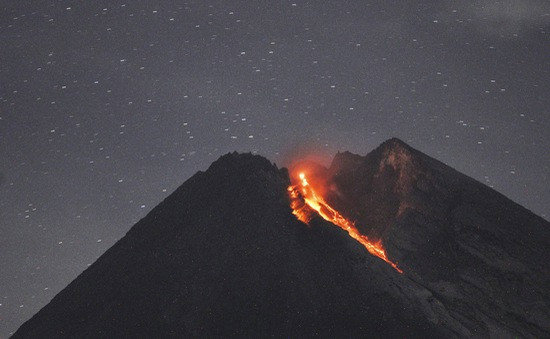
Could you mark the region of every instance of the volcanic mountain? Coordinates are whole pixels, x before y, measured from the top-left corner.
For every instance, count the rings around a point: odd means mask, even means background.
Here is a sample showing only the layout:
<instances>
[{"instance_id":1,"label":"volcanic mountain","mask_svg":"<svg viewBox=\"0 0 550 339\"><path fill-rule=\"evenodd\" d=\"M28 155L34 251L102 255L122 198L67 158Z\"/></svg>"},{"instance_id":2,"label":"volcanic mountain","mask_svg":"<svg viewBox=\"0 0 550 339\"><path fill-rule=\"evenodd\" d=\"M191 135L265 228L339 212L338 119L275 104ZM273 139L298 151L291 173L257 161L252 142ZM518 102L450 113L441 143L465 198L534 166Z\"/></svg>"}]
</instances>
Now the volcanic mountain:
<instances>
[{"instance_id":1,"label":"volcanic mountain","mask_svg":"<svg viewBox=\"0 0 550 339\"><path fill-rule=\"evenodd\" d=\"M13 337L226 336L314 336L415 337L550 337L550 224L497 192L414 149L397 139L390 139L365 156L338 152L329 168L316 165L290 170L280 169L266 159L256 155L231 153L220 158L204 172L198 172L136 224L129 232L16 332Z\"/></svg>"}]
</instances>

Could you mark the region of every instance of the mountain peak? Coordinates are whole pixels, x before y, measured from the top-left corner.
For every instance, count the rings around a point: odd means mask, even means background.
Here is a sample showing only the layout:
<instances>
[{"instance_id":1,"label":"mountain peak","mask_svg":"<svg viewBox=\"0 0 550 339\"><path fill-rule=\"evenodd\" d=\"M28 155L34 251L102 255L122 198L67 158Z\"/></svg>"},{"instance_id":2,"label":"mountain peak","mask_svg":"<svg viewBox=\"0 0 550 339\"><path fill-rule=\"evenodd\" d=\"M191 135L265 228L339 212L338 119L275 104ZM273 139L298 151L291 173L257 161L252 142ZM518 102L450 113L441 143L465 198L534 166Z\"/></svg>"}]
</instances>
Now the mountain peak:
<instances>
[{"instance_id":1,"label":"mountain peak","mask_svg":"<svg viewBox=\"0 0 550 339\"><path fill-rule=\"evenodd\" d=\"M405 169L414 163L419 163L419 158L422 158L422 153L417 151L406 143L400 139L394 137L385 141L372 151L365 156L358 155L350 152L349 151L339 152L334 156L331 166L331 170L335 173L341 171L345 171L346 168L375 163L379 164L380 172L386 164L390 166L395 170Z\"/></svg>"},{"instance_id":2,"label":"mountain peak","mask_svg":"<svg viewBox=\"0 0 550 339\"><path fill-rule=\"evenodd\" d=\"M370 254L343 229L316 217L308 228L293 215L288 192L290 181L285 169L280 170L266 158L249 153L228 153L189 179L154 209L37 314L17 331L14 337L181 336L335 336L444 337L548 337L550 333L548 284L550 224L487 187L416 150L397 138L391 138L365 156L345 152L336 154L329 169L322 172L327 178L327 206L351 222L360 234L383 245L384 253L404 271L401 275L385 262Z\"/></svg>"},{"instance_id":3,"label":"mountain peak","mask_svg":"<svg viewBox=\"0 0 550 339\"><path fill-rule=\"evenodd\" d=\"M381 152L382 160L380 166L380 171L382 170L382 166L390 166L397 171L401 171L400 175L402 176L406 174L411 175L415 175L411 172L414 170L413 158L415 154L412 147L397 138L392 138L381 144L374 152ZM403 173L404 170L410 173Z\"/></svg>"},{"instance_id":4,"label":"mountain peak","mask_svg":"<svg viewBox=\"0 0 550 339\"><path fill-rule=\"evenodd\" d=\"M392 191L406 191L410 190L414 180L423 172L425 172L424 163L429 157L411 147L403 141L397 138L392 138L385 141L372 151L364 156L357 155L346 151L335 155L329 170L331 176L343 178L353 176L358 172L369 173L368 177L385 179L384 187L389 187L393 185Z\"/></svg>"},{"instance_id":5,"label":"mountain peak","mask_svg":"<svg viewBox=\"0 0 550 339\"><path fill-rule=\"evenodd\" d=\"M383 142L379 147L386 148L400 148L409 149L410 151L411 147L407 143L400 139L396 137L393 137Z\"/></svg>"},{"instance_id":6,"label":"mountain peak","mask_svg":"<svg viewBox=\"0 0 550 339\"><path fill-rule=\"evenodd\" d=\"M210 165L209 170L226 169L224 170L233 169L238 169L248 171L246 172L254 171L259 169L264 170L278 170L277 166L269 161L268 159L262 156L250 153L241 153L234 151L235 152L230 152L222 156L215 161Z\"/></svg>"}]
</instances>

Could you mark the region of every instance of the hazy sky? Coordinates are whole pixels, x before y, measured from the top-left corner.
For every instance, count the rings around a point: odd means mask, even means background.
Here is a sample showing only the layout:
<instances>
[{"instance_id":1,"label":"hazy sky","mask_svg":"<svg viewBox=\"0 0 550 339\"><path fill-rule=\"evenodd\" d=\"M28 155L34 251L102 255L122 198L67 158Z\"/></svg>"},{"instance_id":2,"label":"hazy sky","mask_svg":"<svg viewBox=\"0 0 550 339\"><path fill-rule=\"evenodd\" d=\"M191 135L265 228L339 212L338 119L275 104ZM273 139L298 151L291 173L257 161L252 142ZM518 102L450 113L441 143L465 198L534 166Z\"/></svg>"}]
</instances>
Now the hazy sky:
<instances>
[{"instance_id":1,"label":"hazy sky","mask_svg":"<svg viewBox=\"0 0 550 339\"><path fill-rule=\"evenodd\" d=\"M0 338L8 335L46 303L118 239L145 214L197 170L203 170L219 156L232 150L257 152L280 164L290 152L304 148L326 155L345 149L363 155L392 135L488 185L547 219L550 215L550 38L550 6L548 1L300 1L44 1L0 0L0 285Z\"/></svg>"}]
</instances>

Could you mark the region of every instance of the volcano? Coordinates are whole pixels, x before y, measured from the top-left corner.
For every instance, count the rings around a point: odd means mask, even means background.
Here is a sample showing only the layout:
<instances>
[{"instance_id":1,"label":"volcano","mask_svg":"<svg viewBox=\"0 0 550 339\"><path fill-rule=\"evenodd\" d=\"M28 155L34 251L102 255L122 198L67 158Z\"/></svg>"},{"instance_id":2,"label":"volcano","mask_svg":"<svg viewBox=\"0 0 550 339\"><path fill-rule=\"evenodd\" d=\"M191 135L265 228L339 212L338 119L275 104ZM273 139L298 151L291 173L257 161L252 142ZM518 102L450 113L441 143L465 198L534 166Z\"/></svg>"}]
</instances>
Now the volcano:
<instances>
[{"instance_id":1,"label":"volcano","mask_svg":"<svg viewBox=\"0 0 550 339\"><path fill-rule=\"evenodd\" d=\"M198 172L131 228L129 232L16 332L13 338L58 337L180 336L316 336L409 337L550 337L550 224L492 189L395 139L390 139L364 157L346 152L337 154L328 169L319 165L289 170L278 168L265 158L256 155L232 153L222 156L204 172ZM383 252L370 251L366 243Z\"/></svg>"}]
</instances>

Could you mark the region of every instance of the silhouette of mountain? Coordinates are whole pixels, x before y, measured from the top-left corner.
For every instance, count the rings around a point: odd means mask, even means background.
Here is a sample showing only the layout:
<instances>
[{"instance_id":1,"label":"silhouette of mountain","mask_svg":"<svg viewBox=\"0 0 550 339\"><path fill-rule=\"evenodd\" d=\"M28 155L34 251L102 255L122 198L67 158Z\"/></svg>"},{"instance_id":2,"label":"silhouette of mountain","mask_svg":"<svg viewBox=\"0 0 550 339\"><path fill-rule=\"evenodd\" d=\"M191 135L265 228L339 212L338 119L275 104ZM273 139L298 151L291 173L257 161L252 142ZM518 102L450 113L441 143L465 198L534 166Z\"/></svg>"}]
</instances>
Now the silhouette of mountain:
<instances>
[{"instance_id":1,"label":"silhouette of mountain","mask_svg":"<svg viewBox=\"0 0 550 339\"><path fill-rule=\"evenodd\" d=\"M395 139L390 139L364 157L345 152L336 155L329 169L329 175L339 194L333 194L331 201L343 214L356 221L362 232L382 239L390 256L396 260L409 276L426 289L467 331L466 335L521 336L548 337L550 328L550 256L547 250L550 246L550 224L492 189Z\"/></svg>"},{"instance_id":2,"label":"silhouette of mountain","mask_svg":"<svg viewBox=\"0 0 550 339\"><path fill-rule=\"evenodd\" d=\"M506 336L550 336L549 255L550 224L482 184L413 149L398 139L390 139L364 157L345 152L337 154L326 173L334 189L328 199L364 233L382 239L390 257L398 262L405 274L400 274L380 259L371 255L344 231L316 217L308 228L292 215L286 188L290 184L288 170L279 168L257 155L232 153L219 158L206 172L198 172L136 224L128 233L15 333L13 337L214 336L240 335L253 336L340 336L405 337Z\"/></svg>"}]
</instances>

